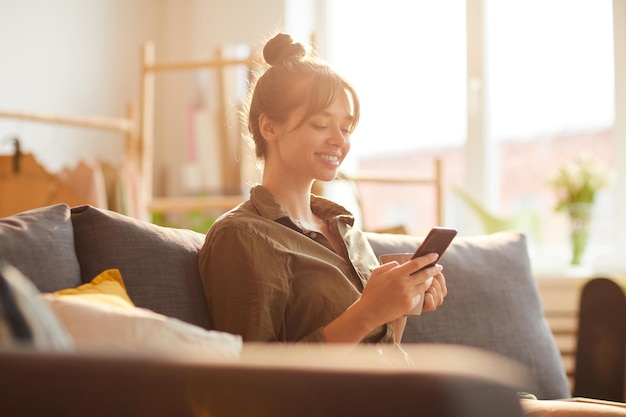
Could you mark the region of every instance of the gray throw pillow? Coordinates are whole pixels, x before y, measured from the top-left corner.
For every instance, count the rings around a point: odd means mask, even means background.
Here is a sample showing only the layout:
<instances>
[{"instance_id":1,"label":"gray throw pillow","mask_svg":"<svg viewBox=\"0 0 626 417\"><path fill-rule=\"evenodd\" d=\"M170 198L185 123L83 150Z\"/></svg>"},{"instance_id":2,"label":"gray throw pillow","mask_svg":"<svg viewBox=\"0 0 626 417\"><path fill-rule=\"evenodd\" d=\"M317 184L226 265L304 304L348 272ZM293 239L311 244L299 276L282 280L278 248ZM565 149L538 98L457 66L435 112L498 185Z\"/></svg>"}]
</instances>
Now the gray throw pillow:
<instances>
[{"instance_id":1,"label":"gray throw pillow","mask_svg":"<svg viewBox=\"0 0 626 417\"><path fill-rule=\"evenodd\" d=\"M74 239L69 207L64 204L60 204L30 210L4 218L0 218L0 256L19 270L35 284L40 292L50 292L69 287L73 287L81 283L79 264L74 249Z\"/></svg>"},{"instance_id":2,"label":"gray throw pillow","mask_svg":"<svg viewBox=\"0 0 626 417\"><path fill-rule=\"evenodd\" d=\"M179 319L210 329L211 325L210 318L197 266L197 258L199 250L204 242L204 235L190 230L163 227L139 220L111 211L90 206L72 207L71 214L74 231L76 249L83 282L88 282L104 270L115 268L119 269L131 300L139 307L147 308L161 314Z\"/></svg>"},{"instance_id":3,"label":"gray throw pillow","mask_svg":"<svg viewBox=\"0 0 626 417\"><path fill-rule=\"evenodd\" d=\"M494 234L472 237L457 237L441 259L449 292L443 304L436 311L409 318L402 343L448 343L474 346L511 358L527 367L534 381L533 385L524 389L544 399L566 398L571 396L570 390L560 354L546 319L535 279L532 273L524 235L514 232L503 232ZM423 238L412 236L367 233L368 238L376 254L399 252L414 252Z\"/></svg>"},{"instance_id":4,"label":"gray throw pillow","mask_svg":"<svg viewBox=\"0 0 626 417\"><path fill-rule=\"evenodd\" d=\"M73 342L63 326L49 307L42 299L39 292L31 281L26 278L19 270L0 257L0 348L30 348L46 351L61 351L65 352L73 350Z\"/></svg>"}]
</instances>

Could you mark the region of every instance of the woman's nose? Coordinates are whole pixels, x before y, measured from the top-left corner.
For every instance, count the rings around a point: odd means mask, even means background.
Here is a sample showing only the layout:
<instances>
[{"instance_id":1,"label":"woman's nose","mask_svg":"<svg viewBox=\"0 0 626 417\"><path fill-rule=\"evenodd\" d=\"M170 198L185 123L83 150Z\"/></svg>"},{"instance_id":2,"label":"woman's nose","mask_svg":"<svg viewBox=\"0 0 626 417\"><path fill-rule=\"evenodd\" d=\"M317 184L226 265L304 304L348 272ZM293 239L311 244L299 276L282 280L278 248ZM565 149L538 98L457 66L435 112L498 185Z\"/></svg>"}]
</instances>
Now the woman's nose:
<instances>
[{"instance_id":1,"label":"woman's nose","mask_svg":"<svg viewBox=\"0 0 626 417\"><path fill-rule=\"evenodd\" d=\"M349 143L350 139L348 134L347 133L343 131L341 127L337 126L338 127L333 128L331 132L331 143L337 146L344 146Z\"/></svg>"}]
</instances>

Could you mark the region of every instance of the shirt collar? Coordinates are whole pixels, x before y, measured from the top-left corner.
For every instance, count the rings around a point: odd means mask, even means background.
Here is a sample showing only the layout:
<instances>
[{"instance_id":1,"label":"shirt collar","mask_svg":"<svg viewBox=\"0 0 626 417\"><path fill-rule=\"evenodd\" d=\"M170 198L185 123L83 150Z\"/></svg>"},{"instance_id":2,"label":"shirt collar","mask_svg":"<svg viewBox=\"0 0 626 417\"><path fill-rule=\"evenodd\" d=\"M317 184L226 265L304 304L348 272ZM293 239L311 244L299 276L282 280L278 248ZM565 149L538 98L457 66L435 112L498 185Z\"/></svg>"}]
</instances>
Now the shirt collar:
<instances>
[{"instance_id":1,"label":"shirt collar","mask_svg":"<svg viewBox=\"0 0 626 417\"><path fill-rule=\"evenodd\" d=\"M261 185L256 185L251 188L250 195L250 202L261 216L280 223L285 224L286 221L292 224L299 229L293 222L289 214L280 204L273 194L265 187ZM342 206L328 199L315 195L311 195L311 208L313 213L321 219L327 222L332 219L339 218L352 227L354 223L354 216L346 209Z\"/></svg>"}]
</instances>

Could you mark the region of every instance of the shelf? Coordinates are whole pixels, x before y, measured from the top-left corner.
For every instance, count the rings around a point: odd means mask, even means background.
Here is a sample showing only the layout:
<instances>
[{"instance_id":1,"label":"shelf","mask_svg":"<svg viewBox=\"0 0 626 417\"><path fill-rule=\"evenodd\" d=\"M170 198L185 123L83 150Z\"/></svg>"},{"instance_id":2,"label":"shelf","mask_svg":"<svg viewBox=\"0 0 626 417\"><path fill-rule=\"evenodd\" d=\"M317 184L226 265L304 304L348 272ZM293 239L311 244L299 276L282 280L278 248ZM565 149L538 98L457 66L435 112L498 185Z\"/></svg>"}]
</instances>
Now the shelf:
<instances>
[{"instance_id":1,"label":"shelf","mask_svg":"<svg viewBox=\"0 0 626 417\"><path fill-rule=\"evenodd\" d=\"M176 197L154 198L147 205L150 212L170 213L175 212L186 212L194 210L214 210L227 211L233 208L247 199L245 195L225 195L223 196L189 197Z\"/></svg>"}]
</instances>

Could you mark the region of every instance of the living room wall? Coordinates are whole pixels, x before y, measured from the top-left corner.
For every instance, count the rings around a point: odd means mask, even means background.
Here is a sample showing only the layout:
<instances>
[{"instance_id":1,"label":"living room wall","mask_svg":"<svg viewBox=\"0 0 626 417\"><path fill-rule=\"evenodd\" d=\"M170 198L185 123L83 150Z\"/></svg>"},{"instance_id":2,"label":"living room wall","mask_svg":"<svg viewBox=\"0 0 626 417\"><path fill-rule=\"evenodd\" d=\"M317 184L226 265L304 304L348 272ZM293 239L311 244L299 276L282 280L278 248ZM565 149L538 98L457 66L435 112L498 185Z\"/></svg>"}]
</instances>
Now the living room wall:
<instances>
[{"instance_id":1,"label":"living room wall","mask_svg":"<svg viewBox=\"0 0 626 417\"><path fill-rule=\"evenodd\" d=\"M0 0L0 109L75 115L119 116L124 114L126 103L137 100L138 72L138 56L137 47L144 39L157 37L161 1L145 0L91 0L78 2L73 0ZM0 118L0 153L13 152L8 135L18 135L25 151L33 153L50 171L57 171L83 157L98 155L108 159L119 157L122 147L121 139L111 138L111 134Z\"/></svg>"},{"instance_id":2,"label":"living room wall","mask_svg":"<svg viewBox=\"0 0 626 417\"><path fill-rule=\"evenodd\" d=\"M301 12L310 10L314 1L276 0L253 2L245 0L87 0L0 0L0 109L77 116L122 116L129 101L138 104L140 90L139 69L141 45L147 41L155 41L157 61L171 61L209 58L218 46L243 43L259 47L265 39L278 29L292 27L303 33L310 32L312 15ZM89 131L84 129L54 126L19 120L0 119L0 155L13 153L12 136L19 135L24 151L33 153L46 168L53 172L72 165L82 158L96 157L114 161L122 154L122 140L114 134ZM180 164L183 153L181 128L176 106L184 106L192 88L191 83L178 75L168 75L157 81L157 120L155 168L164 178L161 192L174 192L179 179L173 167Z\"/></svg>"}]
</instances>

